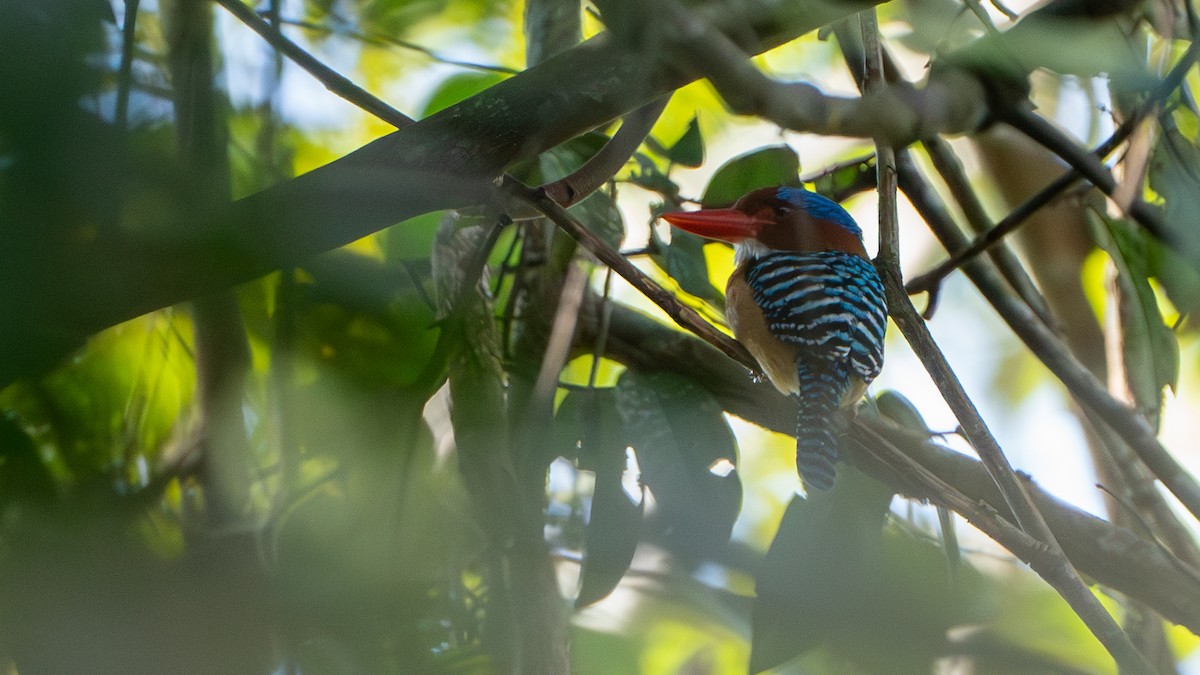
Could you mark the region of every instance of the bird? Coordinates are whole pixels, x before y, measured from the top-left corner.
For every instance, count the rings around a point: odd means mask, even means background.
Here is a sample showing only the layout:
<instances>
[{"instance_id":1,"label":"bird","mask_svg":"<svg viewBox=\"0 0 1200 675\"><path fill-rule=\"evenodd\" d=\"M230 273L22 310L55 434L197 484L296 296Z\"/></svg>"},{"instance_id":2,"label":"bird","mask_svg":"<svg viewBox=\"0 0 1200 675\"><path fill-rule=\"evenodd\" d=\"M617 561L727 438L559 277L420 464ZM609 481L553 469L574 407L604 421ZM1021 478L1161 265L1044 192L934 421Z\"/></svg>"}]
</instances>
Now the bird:
<instances>
[{"instance_id":1,"label":"bird","mask_svg":"<svg viewBox=\"0 0 1200 675\"><path fill-rule=\"evenodd\" d=\"M798 473L809 491L827 492L833 485L838 457L835 415L862 398L868 385L882 370L887 308L882 282L864 247L861 228L843 207L822 195L800 188L783 186L757 189L742 196L731 208L661 213L660 218L686 232L734 244L735 268L726 287L726 316L734 335L757 360L773 385L782 393L794 397L798 405L796 437Z\"/></svg>"}]
</instances>

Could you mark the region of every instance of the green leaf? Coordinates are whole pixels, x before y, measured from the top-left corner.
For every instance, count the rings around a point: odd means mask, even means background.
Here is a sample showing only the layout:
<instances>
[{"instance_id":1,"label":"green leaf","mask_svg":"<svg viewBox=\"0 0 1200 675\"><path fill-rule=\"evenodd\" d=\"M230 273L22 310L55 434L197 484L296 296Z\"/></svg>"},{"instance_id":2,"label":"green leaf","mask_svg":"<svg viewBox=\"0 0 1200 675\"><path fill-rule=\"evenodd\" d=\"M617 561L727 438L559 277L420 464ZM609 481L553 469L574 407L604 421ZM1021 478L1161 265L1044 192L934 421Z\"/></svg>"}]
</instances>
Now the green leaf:
<instances>
[{"instance_id":1,"label":"green leaf","mask_svg":"<svg viewBox=\"0 0 1200 675\"><path fill-rule=\"evenodd\" d=\"M445 211L434 211L403 221L384 230L383 241L384 259L388 262L420 260L428 260L431 256L438 227L445 215Z\"/></svg>"},{"instance_id":2,"label":"green leaf","mask_svg":"<svg viewBox=\"0 0 1200 675\"><path fill-rule=\"evenodd\" d=\"M638 373L626 371L616 385L617 407L626 430L629 445L634 448L644 481L653 493L657 507L658 531L665 543L678 554L701 560L727 541L741 505L741 486L735 471L721 471L737 464L736 441L720 407L708 392L687 378L673 373Z\"/></svg>"},{"instance_id":3,"label":"green leaf","mask_svg":"<svg viewBox=\"0 0 1200 675\"><path fill-rule=\"evenodd\" d=\"M905 428L924 433L928 433L929 429L923 417L915 405L900 393L889 389L882 392L877 396L875 402L880 415L887 418Z\"/></svg>"},{"instance_id":4,"label":"green leaf","mask_svg":"<svg viewBox=\"0 0 1200 675\"><path fill-rule=\"evenodd\" d=\"M672 163L693 168L703 165L705 148L697 117L693 117L687 129L677 142L669 148L666 156Z\"/></svg>"},{"instance_id":5,"label":"green leaf","mask_svg":"<svg viewBox=\"0 0 1200 675\"><path fill-rule=\"evenodd\" d=\"M624 239L625 231L622 215L611 195L603 191L596 191L569 209L589 230L615 249L619 249Z\"/></svg>"},{"instance_id":6,"label":"green leaf","mask_svg":"<svg viewBox=\"0 0 1200 675\"><path fill-rule=\"evenodd\" d=\"M875 188L877 181L874 157L869 157L859 162L842 166L833 171L821 175L813 181L813 190L839 203L854 195Z\"/></svg>"},{"instance_id":7,"label":"green leaf","mask_svg":"<svg viewBox=\"0 0 1200 675\"><path fill-rule=\"evenodd\" d=\"M1163 387L1175 388L1179 367L1179 346L1173 331L1164 323L1155 294L1150 284L1149 249L1153 244L1147 234L1127 223L1093 212L1099 230L1097 239L1113 261L1117 274L1118 309L1122 338L1122 350L1126 380L1139 409L1155 424L1161 409Z\"/></svg>"},{"instance_id":8,"label":"green leaf","mask_svg":"<svg viewBox=\"0 0 1200 675\"><path fill-rule=\"evenodd\" d=\"M506 79L503 75L492 72L472 72L453 75L444 80L432 93L422 112L420 117L427 117L477 94Z\"/></svg>"},{"instance_id":9,"label":"green leaf","mask_svg":"<svg viewBox=\"0 0 1200 675\"><path fill-rule=\"evenodd\" d=\"M609 140L608 136L598 131L592 131L569 140L539 155L535 161L519 164L511 168L510 173L530 184L543 184L561 179L574 172L599 151Z\"/></svg>"},{"instance_id":10,"label":"green leaf","mask_svg":"<svg viewBox=\"0 0 1200 675\"><path fill-rule=\"evenodd\" d=\"M637 499L626 492L623 482L626 466L626 446L614 390L598 390L569 393L567 399L577 399L571 406L579 411L581 420L581 448L593 460L595 483L589 520L585 536L585 553L576 607L585 607L609 595L629 568L640 536L644 500L640 484Z\"/></svg>"},{"instance_id":11,"label":"green leaf","mask_svg":"<svg viewBox=\"0 0 1200 675\"><path fill-rule=\"evenodd\" d=\"M1195 264L1200 255L1200 245L1191 229L1196 213L1200 213L1200 148L1175 127L1167 127L1152 155L1148 173L1148 185L1165 200L1165 218L1168 226L1184 245L1179 253L1156 242L1148 246L1148 263L1151 274L1160 281L1172 302L1181 313L1190 314L1200 310L1200 275L1196 271Z\"/></svg>"},{"instance_id":12,"label":"green leaf","mask_svg":"<svg viewBox=\"0 0 1200 675\"><path fill-rule=\"evenodd\" d=\"M717 170L703 193L702 204L705 208L726 207L748 192L757 188L786 185L799 186L799 158L793 149L785 145L767 147L732 159Z\"/></svg>"},{"instance_id":13,"label":"green leaf","mask_svg":"<svg viewBox=\"0 0 1200 675\"><path fill-rule=\"evenodd\" d=\"M653 247L662 253L652 254L652 259L659 267L676 281L682 290L713 305L719 309L724 308L724 294L711 284L704 247L707 242L704 238L678 229L673 229L670 244L666 244L658 236L657 231L651 229Z\"/></svg>"},{"instance_id":14,"label":"green leaf","mask_svg":"<svg viewBox=\"0 0 1200 675\"><path fill-rule=\"evenodd\" d=\"M679 188L666 174L662 172L651 158L642 153L635 153L634 159L638 166L637 170L631 173L627 180L634 184L662 195L672 202L678 202Z\"/></svg>"}]
</instances>

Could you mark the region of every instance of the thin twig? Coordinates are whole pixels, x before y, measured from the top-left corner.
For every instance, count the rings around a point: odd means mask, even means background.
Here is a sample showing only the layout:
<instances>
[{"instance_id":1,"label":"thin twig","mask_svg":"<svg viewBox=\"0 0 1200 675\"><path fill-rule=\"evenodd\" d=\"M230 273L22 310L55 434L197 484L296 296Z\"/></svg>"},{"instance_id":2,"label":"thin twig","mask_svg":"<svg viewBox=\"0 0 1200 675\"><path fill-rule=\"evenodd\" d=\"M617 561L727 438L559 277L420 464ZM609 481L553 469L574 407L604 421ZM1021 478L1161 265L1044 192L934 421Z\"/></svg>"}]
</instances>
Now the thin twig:
<instances>
[{"instance_id":1,"label":"thin twig","mask_svg":"<svg viewBox=\"0 0 1200 675\"><path fill-rule=\"evenodd\" d=\"M1050 203L1070 187L1083 179L1078 173L1072 170L1062 175L1012 211L1005 218L971 242L967 247L960 249L930 271L916 277L908 282L906 289L910 295L928 291L931 295L929 303L931 307L936 304L936 298L941 283L948 275L990 248L1017 229L1034 213Z\"/></svg>"},{"instance_id":2,"label":"thin twig","mask_svg":"<svg viewBox=\"0 0 1200 675\"><path fill-rule=\"evenodd\" d=\"M896 217L896 179L893 148L877 141L877 155L880 174L880 249L878 261L891 316L941 392L942 396L954 413L984 466L995 481L1021 529L1036 541L1033 550L1044 546L1044 554L1031 556L1030 564L1067 602L1110 653L1123 671L1152 673L1152 669L1117 623L1087 587L1067 558L1041 513L1030 498L997 442L905 293L900 273ZM883 78L882 55L874 9L860 13L865 57L864 92L869 94L881 86Z\"/></svg>"},{"instance_id":3,"label":"thin twig","mask_svg":"<svg viewBox=\"0 0 1200 675\"><path fill-rule=\"evenodd\" d=\"M127 129L128 121L128 109L130 94L132 87L132 66L134 59L134 50L136 43L136 25L140 0L125 0L122 28L122 50L117 82L117 96L115 116L115 126L119 129Z\"/></svg>"},{"instance_id":4,"label":"thin twig","mask_svg":"<svg viewBox=\"0 0 1200 675\"><path fill-rule=\"evenodd\" d=\"M518 74L519 70L507 67L452 59L441 55L430 48L419 44L379 34L368 34L348 28L332 26L293 18L281 17L279 23L313 31L355 39L372 45L385 47L392 46L420 53L441 64L460 67L465 69L509 75ZM269 20L272 16L272 12L261 12L262 17Z\"/></svg>"},{"instance_id":5,"label":"thin twig","mask_svg":"<svg viewBox=\"0 0 1200 675\"><path fill-rule=\"evenodd\" d=\"M1066 386L1076 400L1092 410L1123 438L1149 468L1195 517L1200 518L1200 485L1159 442L1155 432L1141 416L1112 397L1103 384L1079 361L1050 329L1041 323L1027 306L1009 293L995 271L978 261L968 261L963 268L968 276L1014 332L1026 345ZM945 248L953 254L968 245L967 239L957 227L937 194L922 176L906 152L898 154L898 174L900 187Z\"/></svg>"},{"instance_id":6,"label":"thin twig","mask_svg":"<svg viewBox=\"0 0 1200 675\"><path fill-rule=\"evenodd\" d=\"M910 294L925 292L935 293L942 280L965 262L985 251L1023 224L1028 217L1049 203L1085 176L1079 166L1075 166L1011 212L1004 219L932 270L913 279L906 285ZM1128 138L1143 120L1150 116L1167 96L1181 85L1187 73L1200 55L1200 45L1194 41L1179 61L1159 84L1145 104L1119 126L1110 137L1092 152L1096 161L1087 163L1094 173L1099 162L1108 156ZM1129 207L1143 214L1146 210L1145 204L1136 199ZM1103 170L1112 186L1109 192L1116 187L1108 170ZM1063 139L1056 137L1058 146Z\"/></svg>"},{"instance_id":7,"label":"thin twig","mask_svg":"<svg viewBox=\"0 0 1200 675\"><path fill-rule=\"evenodd\" d=\"M964 171L961 163L947 142L938 137L923 140L922 144L936 169L965 216L967 222L976 233L985 233L993 230L993 225ZM1055 320L1047 302L1014 253L1009 247L1001 243L989 252L996 267L1016 292L1048 326L1055 326ZM924 317L929 320L936 305L936 295L931 293ZM911 287L911 281L906 287Z\"/></svg>"},{"instance_id":8,"label":"thin twig","mask_svg":"<svg viewBox=\"0 0 1200 675\"><path fill-rule=\"evenodd\" d=\"M612 269L665 312L679 325L697 335L749 369L757 377L761 377L761 370L754 358L736 341L718 330L705 320L693 309L684 305L671 293L645 275L615 250L585 227L564 209L540 191L529 187L506 175L500 186L501 191L517 199L523 200L532 205L579 242L583 247Z\"/></svg>"},{"instance_id":9,"label":"thin twig","mask_svg":"<svg viewBox=\"0 0 1200 675\"><path fill-rule=\"evenodd\" d=\"M595 386L601 360L606 350L613 309L613 303L611 297L611 291L613 271L611 267L606 269L605 278L600 302L602 307L600 321L597 331L592 361L589 371L587 388L591 389Z\"/></svg>"},{"instance_id":10,"label":"thin twig","mask_svg":"<svg viewBox=\"0 0 1200 675\"><path fill-rule=\"evenodd\" d=\"M899 243L896 194L895 149L883 139L876 139L876 159L879 231L879 247L876 265L887 270L899 270ZM864 56L863 93L870 94L881 91L886 85L880 38L875 10L873 8L859 13Z\"/></svg>"},{"instance_id":11,"label":"thin twig","mask_svg":"<svg viewBox=\"0 0 1200 675\"><path fill-rule=\"evenodd\" d=\"M323 84L329 91L382 120L398 128L412 124L414 120L338 73L295 43L276 31L254 11L238 0L213 0L232 14L245 25Z\"/></svg>"},{"instance_id":12,"label":"thin twig","mask_svg":"<svg viewBox=\"0 0 1200 675\"><path fill-rule=\"evenodd\" d=\"M551 329L533 391L534 400L528 409L533 414L544 412L548 414L553 410L553 398L560 374L568 360L578 318L579 310L587 290L588 272L584 262L576 258L568 267L559 297L558 305L553 318ZM548 419L535 421L540 424L549 423Z\"/></svg>"}]
</instances>

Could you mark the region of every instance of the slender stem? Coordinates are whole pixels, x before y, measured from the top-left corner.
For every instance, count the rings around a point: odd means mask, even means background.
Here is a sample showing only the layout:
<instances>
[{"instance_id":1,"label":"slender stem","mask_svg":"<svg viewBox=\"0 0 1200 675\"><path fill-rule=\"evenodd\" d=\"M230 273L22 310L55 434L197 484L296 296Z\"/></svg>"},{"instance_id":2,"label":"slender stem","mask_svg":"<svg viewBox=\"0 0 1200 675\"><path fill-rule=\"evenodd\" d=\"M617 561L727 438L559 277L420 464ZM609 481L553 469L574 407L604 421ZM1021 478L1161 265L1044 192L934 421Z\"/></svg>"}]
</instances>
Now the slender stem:
<instances>
[{"instance_id":1,"label":"slender stem","mask_svg":"<svg viewBox=\"0 0 1200 675\"><path fill-rule=\"evenodd\" d=\"M910 294L925 292L935 293L942 280L965 263L991 247L1020 226L1030 216L1086 176L1109 195L1116 183L1098 161L1107 157L1129 137L1141 122L1152 114L1171 93L1180 86L1187 73L1200 55L1200 44L1193 42L1188 49L1143 105L1117 128L1110 137L1093 151L1094 160L1086 161L1080 157L1076 147L1055 130L1021 115L1014 120L1024 131L1038 133L1034 140L1040 140L1058 154L1059 149L1067 150L1069 155L1076 158L1072 168L1014 210L1000 222L930 271L911 280L907 286ZM1131 216L1136 209L1138 214L1147 215L1144 203L1135 200L1131 205ZM1160 220L1153 216L1155 226L1161 227ZM1105 189L1102 183L1110 184L1109 189ZM1061 155L1066 159L1071 160L1067 155Z\"/></svg>"},{"instance_id":2,"label":"slender stem","mask_svg":"<svg viewBox=\"0 0 1200 675\"><path fill-rule=\"evenodd\" d=\"M947 276L991 247L1018 228L1034 213L1050 203L1070 187L1083 179L1078 173L1072 170L1065 173L1011 212L1001 221L931 270L909 281L906 287L907 293L914 294L927 291L933 294L938 293L940 284Z\"/></svg>"},{"instance_id":3,"label":"slender stem","mask_svg":"<svg viewBox=\"0 0 1200 675\"><path fill-rule=\"evenodd\" d=\"M1064 553L1041 513L1027 493L1003 452L905 292L900 272L896 217L896 176L894 151L889 145L877 142L876 156L880 173L880 250L877 263L883 278L889 313L941 392L979 456L982 463L997 485L1021 529L1040 546L1044 546L1044 555L1031 555L1030 564L1068 603L1111 654L1124 673L1153 673L1152 669L1117 623L1087 587ZM874 9L860 13L865 59L862 89L868 95L883 84L882 55Z\"/></svg>"},{"instance_id":4,"label":"slender stem","mask_svg":"<svg viewBox=\"0 0 1200 675\"><path fill-rule=\"evenodd\" d=\"M136 24L140 0L125 0L122 28L122 46L121 59L118 73L117 96L115 116L115 124L118 129L125 129L128 124L128 109L130 94L132 87L132 67L136 42Z\"/></svg>"},{"instance_id":5,"label":"slender stem","mask_svg":"<svg viewBox=\"0 0 1200 675\"><path fill-rule=\"evenodd\" d=\"M302 48L278 32L250 8L238 0L213 0L228 11L249 28L323 84L329 91L399 129L413 123L414 120L338 73Z\"/></svg>"},{"instance_id":6,"label":"slender stem","mask_svg":"<svg viewBox=\"0 0 1200 675\"><path fill-rule=\"evenodd\" d=\"M1134 411L1113 398L1102 383L1079 361L1050 329L1041 323L1027 306L1009 293L993 270L979 261L965 263L964 271L1015 333L1027 346L1066 386L1076 400L1093 411L1124 439L1150 469L1195 517L1200 518L1200 485L1158 441L1155 431ZM898 158L899 183L902 190L948 251L957 252L967 245L966 237L958 229L936 193L920 174L911 158L904 152Z\"/></svg>"},{"instance_id":7,"label":"slender stem","mask_svg":"<svg viewBox=\"0 0 1200 675\"><path fill-rule=\"evenodd\" d=\"M976 233L993 232L993 225L975 191L971 185L960 162L948 143L938 137L923 140L922 144L936 169L965 216L967 222ZM1017 293L1048 326L1055 326L1055 320L1047 302L1014 253L1006 244L991 247L989 253L998 270ZM932 295L925 314L926 319L930 318L937 301ZM911 288L911 281L905 288Z\"/></svg>"},{"instance_id":8,"label":"slender stem","mask_svg":"<svg viewBox=\"0 0 1200 675\"><path fill-rule=\"evenodd\" d=\"M309 21L279 16L277 12L270 11L262 14L267 20L277 16L280 24L287 25L332 35L347 37L377 46L392 46L420 53L441 64L460 67L465 69L509 75L519 73L517 69L501 66L452 59L444 56L430 48L419 44L383 35L366 33L343 27L337 27Z\"/></svg>"},{"instance_id":9,"label":"slender stem","mask_svg":"<svg viewBox=\"0 0 1200 675\"><path fill-rule=\"evenodd\" d=\"M597 331L592 361L589 372L587 388L591 389L595 387L597 377L602 356L605 354L613 310L613 303L611 297L611 289L613 272L612 268L607 268L601 299L601 314L599 326Z\"/></svg>"},{"instance_id":10,"label":"slender stem","mask_svg":"<svg viewBox=\"0 0 1200 675\"><path fill-rule=\"evenodd\" d=\"M684 305L671 293L645 275L606 243L587 229L564 209L540 191L524 185L507 175L502 181L501 190L534 206L581 244L586 249L661 308L680 326L692 332L740 363L757 376L761 374L758 364L742 345L708 323L693 309Z\"/></svg>"},{"instance_id":11,"label":"slender stem","mask_svg":"<svg viewBox=\"0 0 1200 675\"><path fill-rule=\"evenodd\" d=\"M879 247L876 265L884 269L899 270L899 242L897 217L895 151L892 145L880 139L876 139L876 152L877 188L879 203ZM875 9L871 8L859 14L864 53L863 92L869 94L880 91L886 86L882 52Z\"/></svg>"}]
</instances>

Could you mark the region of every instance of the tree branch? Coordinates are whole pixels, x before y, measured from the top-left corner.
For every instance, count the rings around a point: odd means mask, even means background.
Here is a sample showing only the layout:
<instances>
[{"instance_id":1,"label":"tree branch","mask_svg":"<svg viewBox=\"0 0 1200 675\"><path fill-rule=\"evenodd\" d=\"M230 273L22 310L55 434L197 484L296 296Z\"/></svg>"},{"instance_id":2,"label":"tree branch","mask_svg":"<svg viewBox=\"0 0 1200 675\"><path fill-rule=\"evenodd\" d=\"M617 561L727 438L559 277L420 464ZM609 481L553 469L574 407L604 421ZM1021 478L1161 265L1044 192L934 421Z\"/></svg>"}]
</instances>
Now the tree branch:
<instances>
[{"instance_id":1,"label":"tree branch","mask_svg":"<svg viewBox=\"0 0 1200 675\"><path fill-rule=\"evenodd\" d=\"M757 363L740 343L716 329L691 308L684 305L671 293L646 276L631 263L575 219L560 206L542 193L526 186L506 176L501 189L516 198L523 200L544 214L600 260L661 308L680 326L696 334L754 373L761 374Z\"/></svg>"},{"instance_id":2,"label":"tree branch","mask_svg":"<svg viewBox=\"0 0 1200 675\"><path fill-rule=\"evenodd\" d=\"M73 239L71 247L38 247L36 238L20 238L0 252L0 278L6 289L1 310L21 320L0 325L0 352L11 356L0 362L0 385L46 364L53 352L68 349L96 331L152 310L232 286L279 268L291 266L418 214L485 203L494 192L492 181L508 167L663 96L697 77L651 50L638 50L604 33L430 117L377 140L329 164L227 206L203 205L172 210L166 223L141 224L136 228L107 228L90 237ZM876 0L845 2L808 1L767 6L756 2L711 10L714 25L737 27L745 48L758 53L873 4ZM122 158L96 152L103 162L79 166L79 171L111 171ZM89 122L102 135L113 137L111 129L94 119ZM92 221L117 220L102 213ZM235 13L239 4L224 0Z\"/></svg>"},{"instance_id":3,"label":"tree branch","mask_svg":"<svg viewBox=\"0 0 1200 675\"><path fill-rule=\"evenodd\" d=\"M858 98L827 96L808 83L782 83L767 77L749 61L746 53L728 37L674 0L665 0L663 4L672 25L669 33L678 37L674 45L682 61L698 69L713 85L734 113L762 117L790 130L820 134L880 139L898 147L937 133L962 133L979 128L988 117L987 94L978 78L964 71L948 70L921 90L905 85L882 86Z\"/></svg>"},{"instance_id":4,"label":"tree branch","mask_svg":"<svg viewBox=\"0 0 1200 675\"><path fill-rule=\"evenodd\" d=\"M1025 485L1068 557L1080 572L1105 586L1144 602L1166 617L1200 635L1200 584L1195 583L1197 572L1129 530L1114 525L1050 496L1033 483ZM743 369L700 340L662 324L628 307L616 304L612 311L605 355L640 371L668 370L686 375L712 393L729 413L781 434L794 434L794 403L764 382L755 382L746 377ZM860 442L843 444L855 465L901 492L923 498L929 494L914 494L911 479L866 452L880 434L936 477L976 503L993 504L1002 518L1013 520L995 484L979 461L929 442L926 436L885 423L868 423L861 415L851 433ZM598 330L600 311L593 305L581 315L579 349L589 348ZM864 425L869 424L873 433L865 432Z\"/></svg>"},{"instance_id":5,"label":"tree branch","mask_svg":"<svg viewBox=\"0 0 1200 675\"><path fill-rule=\"evenodd\" d=\"M995 524L986 512L982 513L966 500L945 498L957 495L938 485L934 486L945 505L962 513L1028 562L1035 571L1061 595L1110 653L1122 671L1152 674L1152 669L1118 624L1086 586L1070 562L1041 513L1025 490L1010 464L904 291L899 262L896 209L896 179L894 150L877 139L880 204L880 250L877 265L883 280L889 313L937 386L943 398L954 413L985 468L994 480L1020 528L1035 541L1030 542ZM867 94L883 86L882 50L874 14L872 10L861 14L865 61L862 82L862 90Z\"/></svg>"},{"instance_id":6,"label":"tree branch","mask_svg":"<svg viewBox=\"0 0 1200 675\"><path fill-rule=\"evenodd\" d=\"M1153 472L1193 515L1200 519L1200 486L1160 443L1153 429L1137 413L1113 398L1099 381L1033 313L1026 305L1007 292L1001 279L983 261L973 260L964 265L964 271L1013 331L1026 345L1066 386L1076 400L1093 412L1124 439ZM905 152L898 155L899 186L946 249L953 254L967 245L967 239L958 229L936 193L920 174L911 158Z\"/></svg>"},{"instance_id":7,"label":"tree branch","mask_svg":"<svg viewBox=\"0 0 1200 675\"><path fill-rule=\"evenodd\" d=\"M213 0L245 25L323 84L328 90L358 107L393 125L398 129L413 123L412 119L332 69L275 29L251 9L239 0Z\"/></svg>"}]
</instances>

